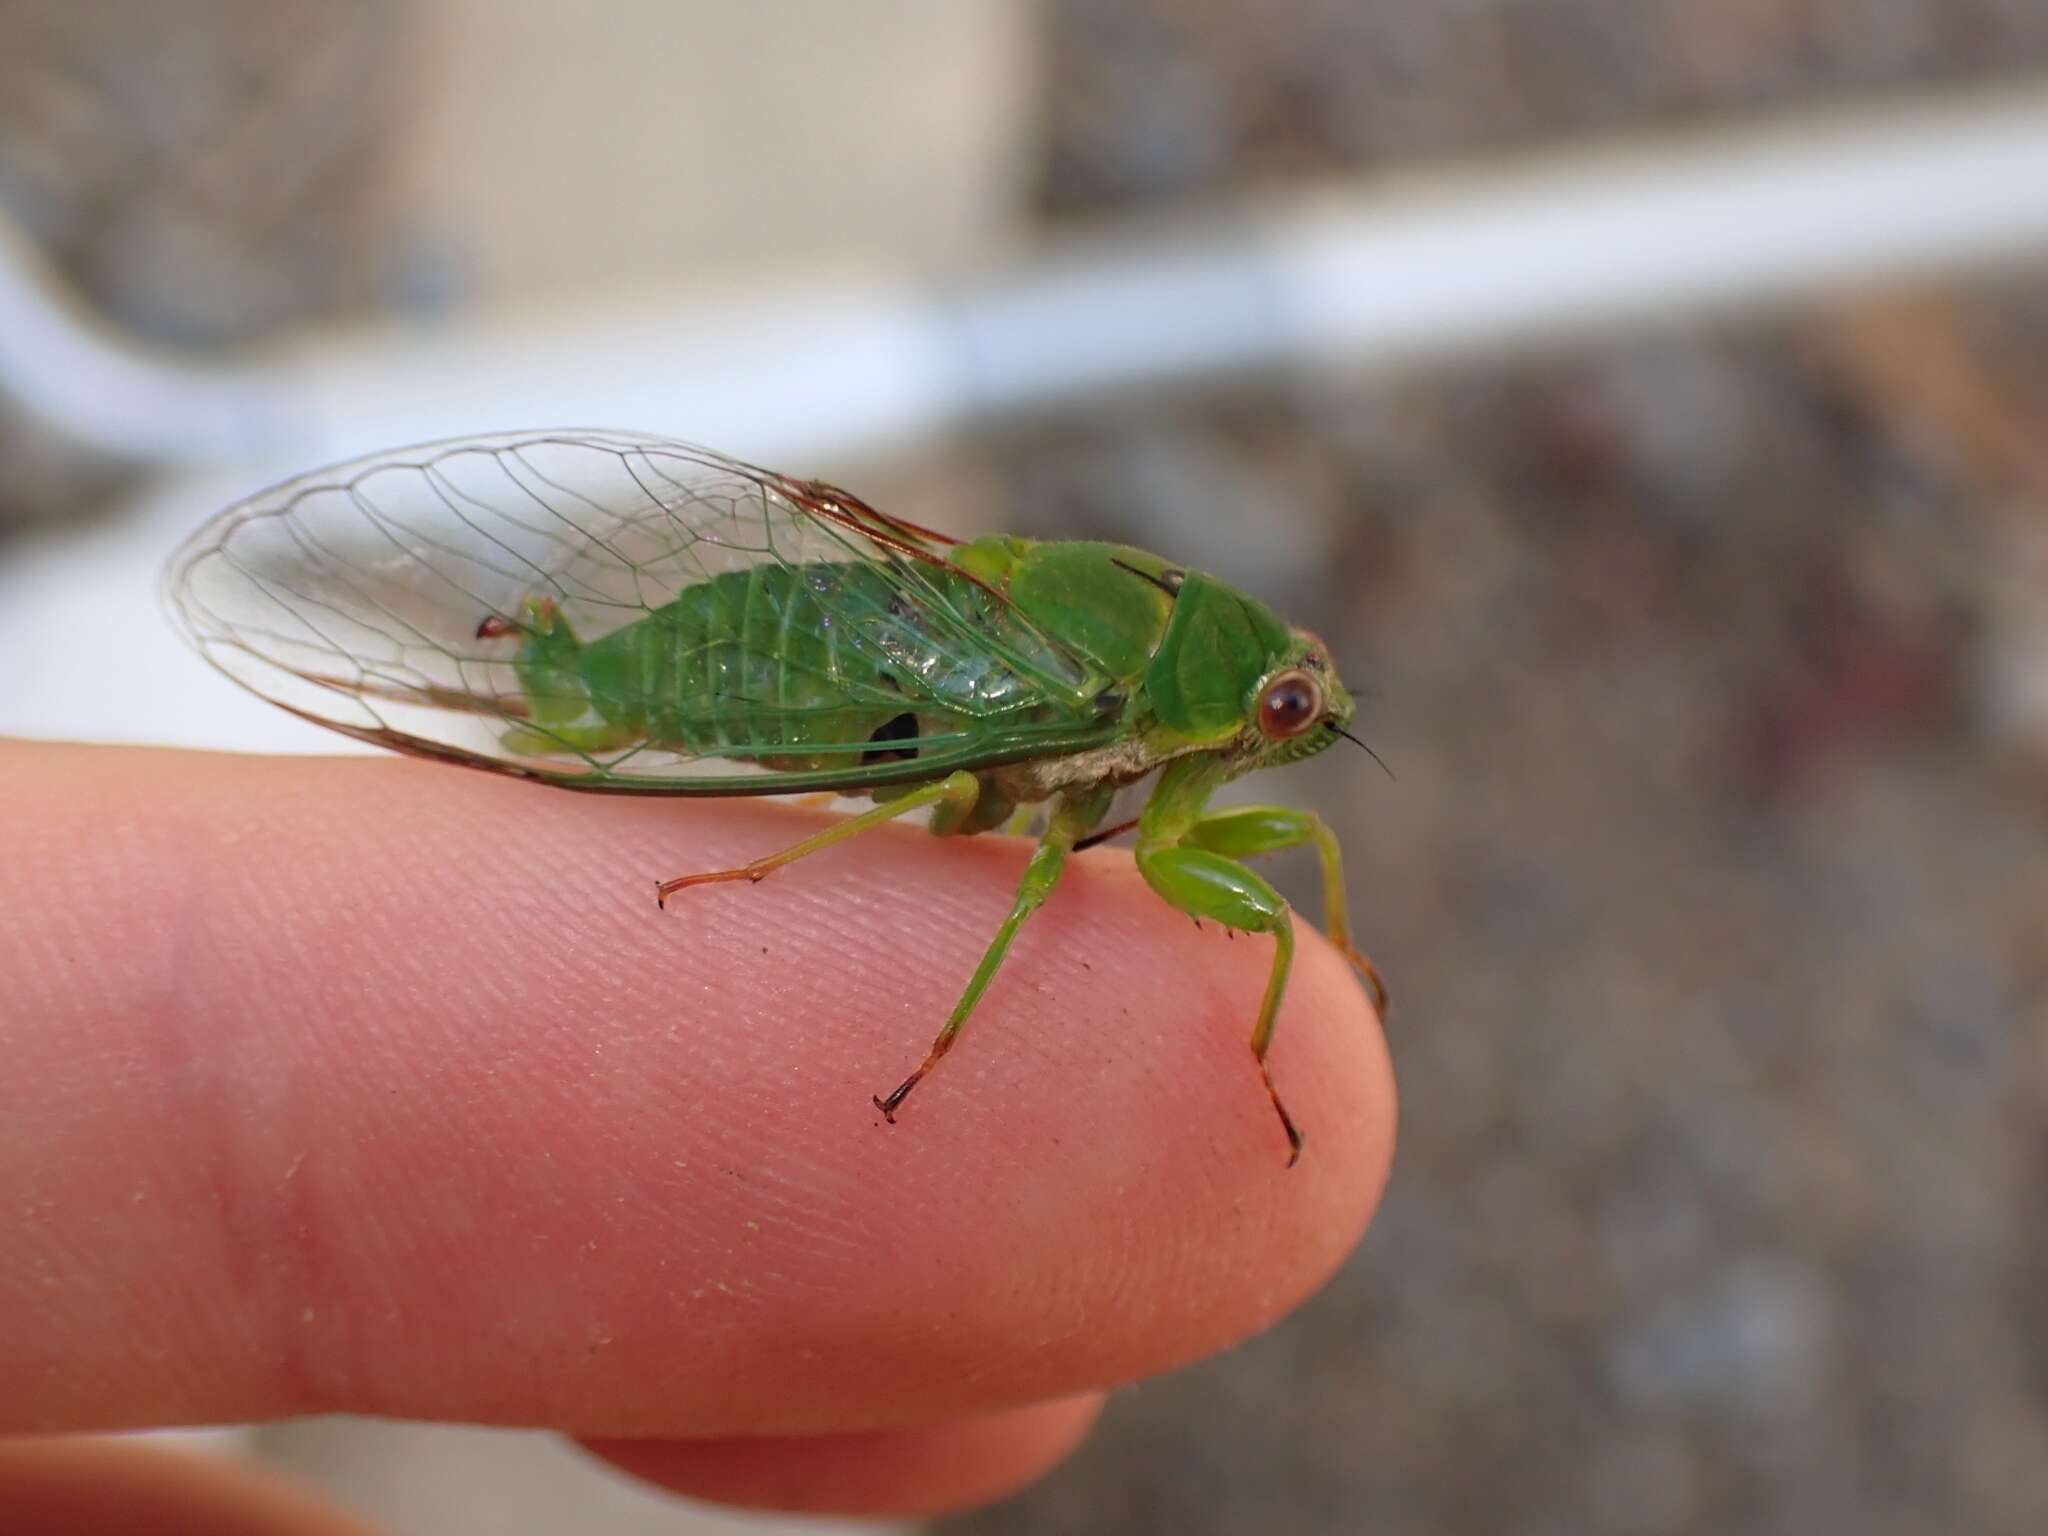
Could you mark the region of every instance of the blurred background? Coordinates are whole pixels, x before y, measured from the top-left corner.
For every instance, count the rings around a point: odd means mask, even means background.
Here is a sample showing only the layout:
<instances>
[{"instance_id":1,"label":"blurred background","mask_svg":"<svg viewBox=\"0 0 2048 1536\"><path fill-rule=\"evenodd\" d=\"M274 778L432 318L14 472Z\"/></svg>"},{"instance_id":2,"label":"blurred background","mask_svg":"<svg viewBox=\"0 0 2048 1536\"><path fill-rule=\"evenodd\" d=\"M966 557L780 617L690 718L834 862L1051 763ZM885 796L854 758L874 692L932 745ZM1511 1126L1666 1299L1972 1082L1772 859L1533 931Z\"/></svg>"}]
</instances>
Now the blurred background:
<instances>
[{"instance_id":1,"label":"blurred background","mask_svg":"<svg viewBox=\"0 0 2048 1536\"><path fill-rule=\"evenodd\" d=\"M2048 1528L2048 212L2048 5L2039 0L1261 0L899 0L885 4L0 0L0 733L330 751L346 746L243 698L180 649L152 593L161 560L204 513L274 477L349 453L466 430L595 423L664 431L853 487L939 528L1121 537L1228 575L1328 637L1397 782L1332 753L1289 779L1343 836L1363 941L1390 977L1404 1125L1393 1185L1367 1244L1325 1293L1262 1340L1119 1398L1089 1448L1043 1487L949 1532L2039 1532ZM685 1531L696 1516L520 1436L323 1422L253 1430L240 1441L404 1532ZM1286 888L1314 911L1312 869L1286 864Z\"/></svg>"}]
</instances>

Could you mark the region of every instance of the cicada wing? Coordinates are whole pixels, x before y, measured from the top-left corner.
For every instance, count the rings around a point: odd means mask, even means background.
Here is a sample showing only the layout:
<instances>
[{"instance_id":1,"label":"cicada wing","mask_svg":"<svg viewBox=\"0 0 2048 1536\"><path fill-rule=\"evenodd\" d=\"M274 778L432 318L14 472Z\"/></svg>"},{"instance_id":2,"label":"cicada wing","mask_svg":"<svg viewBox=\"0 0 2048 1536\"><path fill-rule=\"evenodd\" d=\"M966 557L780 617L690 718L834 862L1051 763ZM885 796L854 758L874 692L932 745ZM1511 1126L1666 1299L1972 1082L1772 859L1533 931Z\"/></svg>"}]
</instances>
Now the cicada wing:
<instances>
[{"instance_id":1,"label":"cicada wing","mask_svg":"<svg viewBox=\"0 0 2048 1536\"><path fill-rule=\"evenodd\" d=\"M814 482L796 481L666 437L581 429L476 437L387 452L297 477L230 508L201 528L173 559L164 582L169 608L200 653L245 687L303 717L396 749L583 786L686 793L776 792L803 783L830 785L876 774L814 772L792 777L659 742L591 742L521 728L535 710L503 636L537 599L552 604L586 642L645 617L697 584L772 560L792 566L861 562L886 573L887 602L874 600L875 583L834 591L847 643L887 655L912 643L950 659L925 680L953 708L1011 713L1033 702L1079 726L1088 719L1089 669L989 593L968 612L958 599L959 582L934 579L945 539ZM919 755L918 775L969 762L986 745L970 730Z\"/></svg>"}]
</instances>

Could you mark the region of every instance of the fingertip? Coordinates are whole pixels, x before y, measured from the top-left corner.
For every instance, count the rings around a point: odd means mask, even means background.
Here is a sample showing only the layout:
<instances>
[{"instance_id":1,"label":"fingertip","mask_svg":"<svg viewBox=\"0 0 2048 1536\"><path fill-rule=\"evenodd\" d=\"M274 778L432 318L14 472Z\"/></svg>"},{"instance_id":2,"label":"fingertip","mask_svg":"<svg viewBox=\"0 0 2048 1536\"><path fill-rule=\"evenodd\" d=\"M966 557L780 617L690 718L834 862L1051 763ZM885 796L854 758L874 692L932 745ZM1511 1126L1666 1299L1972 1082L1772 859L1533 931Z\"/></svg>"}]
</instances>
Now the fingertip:
<instances>
[{"instance_id":1,"label":"fingertip","mask_svg":"<svg viewBox=\"0 0 2048 1536\"><path fill-rule=\"evenodd\" d=\"M933 1517L962 1512L998 1501L1032 1484L1073 1453L1099 1419L1104 1400L1100 1394L1088 1394L930 1427L832 1436L693 1440L596 1440L583 1442L587 1450L636 1477L688 1497L751 1509L856 1517Z\"/></svg>"},{"instance_id":2,"label":"fingertip","mask_svg":"<svg viewBox=\"0 0 2048 1536\"><path fill-rule=\"evenodd\" d=\"M1023 932L961 1042L888 1125L873 1095L922 1058L1012 898L1028 854L1015 840L882 832L763 883L722 886L659 920L631 895L635 875L736 865L817 828L815 816L753 804L647 804L573 796L412 764L45 749L18 760L12 865L47 891L16 937L44 1001L8 1023L13 1076L0 1084L0 1171L43 1189L42 1217L0 1262L0 1296L61 1265L68 1284L31 1329L0 1329L0 1411L25 1428L243 1418L328 1409L559 1426L592 1434L767 1435L878 1429L1118 1384L1209 1354L1267 1325L1321 1285L1357 1240L1383 1186L1393 1145L1394 1087L1377 1021L1341 958L1304 930L1270 1065L1307 1145L1294 1167L1247 1043L1272 946L1193 931L1113 849L1083 858ZM110 928L77 915L110 872L134 918ZM6 1380L38 1384L10 1405Z\"/></svg>"}]
</instances>

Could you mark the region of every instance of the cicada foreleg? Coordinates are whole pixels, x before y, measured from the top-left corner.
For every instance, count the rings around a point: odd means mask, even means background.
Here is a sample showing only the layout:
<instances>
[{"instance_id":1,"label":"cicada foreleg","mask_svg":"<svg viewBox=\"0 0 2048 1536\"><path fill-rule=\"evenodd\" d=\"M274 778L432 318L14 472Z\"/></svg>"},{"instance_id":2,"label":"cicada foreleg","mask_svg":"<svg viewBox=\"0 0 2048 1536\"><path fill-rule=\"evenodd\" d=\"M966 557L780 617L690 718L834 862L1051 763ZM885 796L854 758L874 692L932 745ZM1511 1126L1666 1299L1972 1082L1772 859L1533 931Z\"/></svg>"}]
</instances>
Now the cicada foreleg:
<instances>
[{"instance_id":1,"label":"cicada foreleg","mask_svg":"<svg viewBox=\"0 0 2048 1536\"><path fill-rule=\"evenodd\" d=\"M983 955L966 988L918 1067L889 1094L874 1096L874 1104L891 1124L906 1097L948 1052L993 979L1022 924L1050 895L1076 842L1098 822L1110 803L1112 791L1103 788L1057 805L1022 878L1012 906Z\"/></svg>"},{"instance_id":2,"label":"cicada foreleg","mask_svg":"<svg viewBox=\"0 0 2048 1536\"><path fill-rule=\"evenodd\" d=\"M909 791L871 809L849 817L782 850L737 867L676 877L657 884L657 904L664 906L668 898L680 890L700 884L741 880L757 882L775 870L908 813L929 807L933 809L933 830L943 832L964 822L973 812L981 790L976 776L963 770Z\"/></svg>"},{"instance_id":3,"label":"cicada foreleg","mask_svg":"<svg viewBox=\"0 0 2048 1536\"><path fill-rule=\"evenodd\" d=\"M1149 885L1173 907L1196 918L1209 917L1230 929L1273 934L1276 947L1267 985L1249 1042L1265 1087L1289 1143L1289 1167L1299 1158L1303 1138L1277 1092L1267 1058L1295 947L1290 908L1276 890L1258 874L1229 856L1191 843L1141 840L1135 855L1139 870Z\"/></svg>"},{"instance_id":4,"label":"cicada foreleg","mask_svg":"<svg viewBox=\"0 0 2048 1536\"><path fill-rule=\"evenodd\" d=\"M1315 813L1274 806L1242 806L1205 814L1188 831L1185 841L1233 858L1246 858L1312 843L1323 875L1325 923L1329 940L1359 971L1371 992L1376 1010L1384 1017L1389 1003L1385 983L1376 965L1356 946L1351 934L1339 843L1327 823Z\"/></svg>"}]
</instances>

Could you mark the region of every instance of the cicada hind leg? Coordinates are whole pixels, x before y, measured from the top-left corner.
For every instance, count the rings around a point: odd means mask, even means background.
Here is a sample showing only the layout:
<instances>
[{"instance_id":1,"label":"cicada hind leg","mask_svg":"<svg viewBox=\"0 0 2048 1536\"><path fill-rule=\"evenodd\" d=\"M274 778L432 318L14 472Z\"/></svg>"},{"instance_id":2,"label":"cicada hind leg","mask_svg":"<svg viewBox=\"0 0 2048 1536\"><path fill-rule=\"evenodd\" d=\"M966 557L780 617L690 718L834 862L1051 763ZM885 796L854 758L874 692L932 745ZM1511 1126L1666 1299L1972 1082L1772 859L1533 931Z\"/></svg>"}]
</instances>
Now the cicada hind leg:
<instances>
[{"instance_id":1,"label":"cicada hind leg","mask_svg":"<svg viewBox=\"0 0 2048 1536\"><path fill-rule=\"evenodd\" d=\"M981 792L979 782L970 772L960 771L932 783L918 787L862 813L847 818L780 851L736 867L674 877L657 883L657 904L664 907L671 896L692 886L742 880L756 883L779 868L917 810L933 808L934 830L946 831L945 822L961 823L971 815Z\"/></svg>"}]
</instances>

